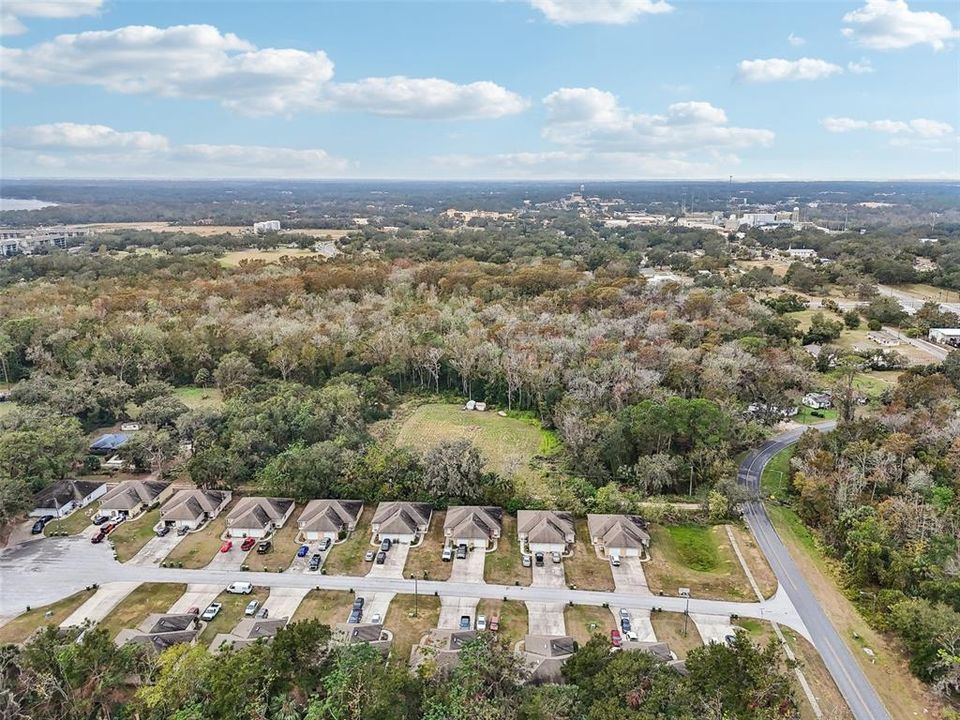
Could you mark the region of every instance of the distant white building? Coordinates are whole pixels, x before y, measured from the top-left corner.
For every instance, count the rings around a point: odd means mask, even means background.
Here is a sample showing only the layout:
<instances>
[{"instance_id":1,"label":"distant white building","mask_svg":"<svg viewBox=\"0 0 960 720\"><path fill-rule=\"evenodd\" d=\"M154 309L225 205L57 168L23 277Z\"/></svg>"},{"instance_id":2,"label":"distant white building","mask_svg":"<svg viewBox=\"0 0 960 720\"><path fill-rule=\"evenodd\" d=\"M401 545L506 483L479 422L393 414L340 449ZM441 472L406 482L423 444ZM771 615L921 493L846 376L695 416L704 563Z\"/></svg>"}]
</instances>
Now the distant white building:
<instances>
[{"instance_id":1,"label":"distant white building","mask_svg":"<svg viewBox=\"0 0 960 720\"><path fill-rule=\"evenodd\" d=\"M808 393L801 400L802 404L813 409L826 409L832 407L832 396L826 393Z\"/></svg>"},{"instance_id":2,"label":"distant white building","mask_svg":"<svg viewBox=\"0 0 960 720\"><path fill-rule=\"evenodd\" d=\"M931 328L928 333L928 339L933 342L940 344L960 347L960 328Z\"/></svg>"},{"instance_id":3,"label":"distant white building","mask_svg":"<svg viewBox=\"0 0 960 720\"><path fill-rule=\"evenodd\" d=\"M806 259L814 259L818 256L816 250L811 248L792 248L792 246L785 251L791 258Z\"/></svg>"},{"instance_id":4,"label":"distant white building","mask_svg":"<svg viewBox=\"0 0 960 720\"><path fill-rule=\"evenodd\" d=\"M869 339L881 346L896 346L901 344L900 339L894 335L886 331L872 331L867 334L868 339Z\"/></svg>"},{"instance_id":5,"label":"distant white building","mask_svg":"<svg viewBox=\"0 0 960 720\"><path fill-rule=\"evenodd\" d=\"M270 221L255 222L253 225L253 231L257 234L265 234L275 232L279 232L281 228L280 221L278 220L268 220Z\"/></svg>"}]
</instances>

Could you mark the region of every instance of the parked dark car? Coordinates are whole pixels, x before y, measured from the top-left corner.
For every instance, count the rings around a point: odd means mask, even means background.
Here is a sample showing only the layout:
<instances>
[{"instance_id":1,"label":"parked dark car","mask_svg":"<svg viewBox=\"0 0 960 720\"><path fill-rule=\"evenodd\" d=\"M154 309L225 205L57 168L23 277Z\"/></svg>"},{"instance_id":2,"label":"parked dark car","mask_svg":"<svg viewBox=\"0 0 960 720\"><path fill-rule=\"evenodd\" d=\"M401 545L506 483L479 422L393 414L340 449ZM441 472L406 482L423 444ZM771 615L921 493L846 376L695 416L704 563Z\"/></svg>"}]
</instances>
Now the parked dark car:
<instances>
[{"instance_id":1,"label":"parked dark car","mask_svg":"<svg viewBox=\"0 0 960 720\"><path fill-rule=\"evenodd\" d=\"M632 628L630 618L621 618L620 623L622 632L625 633L629 632Z\"/></svg>"},{"instance_id":2,"label":"parked dark car","mask_svg":"<svg viewBox=\"0 0 960 720\"><path fill-rule=\"evenodd\" d=\"M375 563L381 565L385 563L386 555L385 551L379 551L376 556Z\"/></svg>"},{"instance_id":3,"label":"parked dark car","mask_svg":"<svg viewBox=\"0 0 960 720\"><path fill-rule=\"evenodd\" d=\"M272 542L268 540L266 541L261 541L257 547L257 554L265 554L269 552L272 546Z\"/></svg>"},{"instance_id":4,"label":"parked dark car","mask_svg":"<svg viewBox=\"0 0 960 720\"><path fill-rule=\"evenodd\" d=\"M319 549L321 551L325 551L329 549L331 545L331 538L325 538L320 542Z\"/></svg>"},{"instance_id":5,"label":"parked dark car","mask_svg":"<svg viewBox=\"0 0 960 720\"><path fill-rule=\"evenodd\" d=\"M359 623L362 617L362 611L358 609L355 609L351 611L348 621L349 624L355 624Z\"/></svg>"},{"instance_id":6,"label":"parked dark car","mask_svg":"<svg viewBox=\"0 0 960 720\"><path fill-rule=\"evenodd\" d=\"M177 535L180 536L185 536L189 531L189 527L185 525L181 526L177 529Z\"/></svg>"},{"instance_id":7,"label":"parked dark car","mask_svg":"<svg viewBox=\"0 0 960 720\"><path fill-rule=\"evenodd\" d=\"M31 529L31 534L40 534L43 532L45 525L55 518L51 515L41 517L36 520Z\"/></svg>"},{"instance_id":8,"label":"parked dark car","mask_svg":"<svg viewBox=\"0 0 960 720\"><path fill-rule=\"evenodd\" d=\"M164 525L156 530L156 537L163 537L170 533L170 526Z\"/></svg>"},{"instance_id":9,"label":"parked dark car","mask_svg":"<svg viewBox=\"0 0 960 720\"><path fill-rule=\"evenodd\" d=\"M98 544L102 542L107 535L102 530L91 538L91 542L94 544Z\"/></svg>"},{"instance_id":10,"label":"parked dark car","mask_svg":"<svg viewBox=\"0 0 960 720\"><path fill-rule=\"evenodd\" d=\"M380 549L382 552L386 552L390 550L392 546L392 541L388 538L382 541L380 545Z\"/></svg>"},{"instance_id":11,"label":"parked dark car","mask_svg":"<svg viewBox=\"0 0 960 720\"><path fill-rule=\"evenodd\" d=\"M321 565L322 561L322 556L319 554L315 554L311 556L309 567L310 570L315 571L319 569Z\"/></svg>"},{"instance_id":12,"label":"parked dark car","mask_svg":"<svg viewBox=\"0 0 960 720\"><path fill-rule=\"evenodd\" d=\"M467 544L462 543L457 546L456 559L465 559L467 556Z\"/></svg>"},{"instance_id":13,"label":"parked dark car","mask_svg":"<svg viewBox=\"0 0 960 720\"><path fill-rule=\"evenodd\" d=\"M364 606L366 600L362 597L356 597L353 602L352 607L355 610L361 610Z\"/></svg>"},{"instance_id":14,"label":"parked dark car","mask_svg":"<svg viewBox=\"0 0 960 720\"><path fill-rule=\"evenodd\" d=\"M464 615L460 617L459 627L462 629L469 630L471 627L471 620L469 615Z\"/></svg>"},{"instance_id":15,"label":"parked dark car","mask_svg":"<svg viewBox=\"0 0 960 720\"><path fill-rule=\"evenodd\" d=\"M94 517L92 521L94 525L100 526L107 522L110 516L97 515L99 516Z\"/></svg>"},{"instance_id":16,"label":"parked dark car","mask_svg":"<svg viewBox=\"0 0 960 720\"><path fill-rule=\"evenodd\" d=\"M535 563L537 567L543 567L544 563L544 552L535 552Z\"/></svg>"}]
</instances>

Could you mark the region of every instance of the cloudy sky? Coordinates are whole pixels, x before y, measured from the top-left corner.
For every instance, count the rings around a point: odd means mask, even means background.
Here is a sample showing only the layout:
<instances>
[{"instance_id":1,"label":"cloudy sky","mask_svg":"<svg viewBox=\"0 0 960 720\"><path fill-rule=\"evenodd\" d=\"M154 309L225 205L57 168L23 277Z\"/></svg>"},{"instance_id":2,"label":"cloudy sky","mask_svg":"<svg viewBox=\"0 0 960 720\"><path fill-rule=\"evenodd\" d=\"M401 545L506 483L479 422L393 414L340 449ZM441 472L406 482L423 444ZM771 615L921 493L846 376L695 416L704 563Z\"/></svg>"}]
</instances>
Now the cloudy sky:
<instances>
[{"instance_id":1,"label":"cloudy sky","mask_svg":"<svg viewBox=\"0 0 960 720\"><path fill-rule=\"evenodd\" d=\"M903 0L704 2L678 0L300 1L192 2L104 0L4 0L0 6L0 142L4 177L181 177L642 179L647 178L960 178L960 2L924 3Z\"/></svg>"}]
</instances>

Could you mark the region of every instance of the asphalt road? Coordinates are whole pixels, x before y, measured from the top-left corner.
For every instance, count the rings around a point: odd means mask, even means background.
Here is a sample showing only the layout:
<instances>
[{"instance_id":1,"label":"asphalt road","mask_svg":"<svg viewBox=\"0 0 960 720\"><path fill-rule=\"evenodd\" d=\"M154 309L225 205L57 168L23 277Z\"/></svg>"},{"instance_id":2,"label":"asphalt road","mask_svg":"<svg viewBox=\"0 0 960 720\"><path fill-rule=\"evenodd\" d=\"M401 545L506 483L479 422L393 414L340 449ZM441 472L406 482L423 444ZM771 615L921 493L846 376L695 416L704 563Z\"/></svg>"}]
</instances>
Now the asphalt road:
<instances>
[{"instance_id":1,"label":"asphalt road","mask_svg":"<svg viewBox=\"0 0 960 720\"><path fill-rule=\"evenodd\" d=\"M780 589L786 593L813 639L813 643L854 716L858 720L889 720L890 716L845 643L822 610L816 598L776 532L762 503L754 500L744 508L744 517L756 538L759 546L767 558L778 580ZM783 434L750 453L741 464L737 481L742 485L759 492L762 469L774 455L797 441L806 429L796 429ZM831 430L835 423L825 423L816 427L822 430Z\"/></svg>"}]
</instances>

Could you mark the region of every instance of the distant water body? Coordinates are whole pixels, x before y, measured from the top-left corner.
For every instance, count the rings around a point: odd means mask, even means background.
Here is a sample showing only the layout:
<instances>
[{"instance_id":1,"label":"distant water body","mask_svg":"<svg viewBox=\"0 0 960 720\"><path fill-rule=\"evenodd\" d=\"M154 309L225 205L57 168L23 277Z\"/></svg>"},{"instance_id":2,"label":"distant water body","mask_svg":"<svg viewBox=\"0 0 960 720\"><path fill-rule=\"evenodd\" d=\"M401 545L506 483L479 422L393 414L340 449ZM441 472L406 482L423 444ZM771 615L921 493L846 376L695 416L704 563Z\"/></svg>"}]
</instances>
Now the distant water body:
<instances>
[{"instance_id":1,"label":"distant water body","mask_svg":"<svg viewBox=\"0 0 960 720\"><path fill-rule=\"evenodd\" d=\"M57 203L50 202L34 199L20 199L4 198L0 197L0 212L6 211L27 210L37 210L48 207L56 206Z\"/></svg>"}]
</instances>

